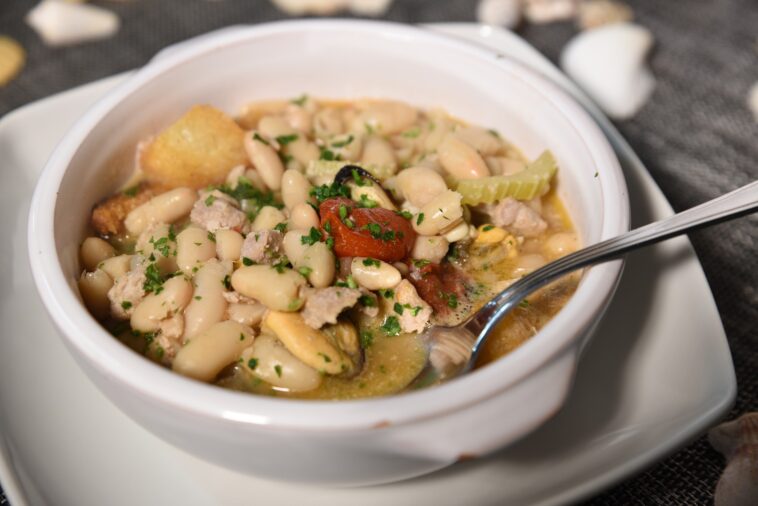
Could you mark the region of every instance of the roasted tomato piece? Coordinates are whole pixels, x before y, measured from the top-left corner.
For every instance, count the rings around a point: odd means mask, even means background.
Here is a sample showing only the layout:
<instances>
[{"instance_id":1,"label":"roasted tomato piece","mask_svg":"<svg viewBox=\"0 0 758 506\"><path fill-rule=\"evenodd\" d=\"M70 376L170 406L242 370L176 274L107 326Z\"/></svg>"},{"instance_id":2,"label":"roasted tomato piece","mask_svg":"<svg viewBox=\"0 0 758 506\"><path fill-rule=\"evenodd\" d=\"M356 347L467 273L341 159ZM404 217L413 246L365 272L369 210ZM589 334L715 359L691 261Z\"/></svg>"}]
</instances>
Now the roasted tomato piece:
<instances>
[{"instance_id":1,"label":"roasted tomato piece","mask_svg":"<svg viewBox=\"0 0 758 506\"><path fill-rule=\"evenodd\" d=\"M444 262L440 264L431 263L420 267L412 266L409 278L422 299L432 306L436 313L444 315L455 309L464 302L466 288L470 280L460 269L449 263Z\"/></svg>"},{"instance_id":2,"label":"roasted tomato piece","mask_svg":"<svg viewBox=\"0 0 758 506\"><path fill-rule=\"evenodd\" d=\"M403 259L410 253L417 235L408 220L392 211L381 208L361 208L352 200L345 198L332 198L324 201L319 208L322 229L334 239L334 252L339 257L361 256L374 258L388 262L395 262Z\"/></svg>"}]
</instances>

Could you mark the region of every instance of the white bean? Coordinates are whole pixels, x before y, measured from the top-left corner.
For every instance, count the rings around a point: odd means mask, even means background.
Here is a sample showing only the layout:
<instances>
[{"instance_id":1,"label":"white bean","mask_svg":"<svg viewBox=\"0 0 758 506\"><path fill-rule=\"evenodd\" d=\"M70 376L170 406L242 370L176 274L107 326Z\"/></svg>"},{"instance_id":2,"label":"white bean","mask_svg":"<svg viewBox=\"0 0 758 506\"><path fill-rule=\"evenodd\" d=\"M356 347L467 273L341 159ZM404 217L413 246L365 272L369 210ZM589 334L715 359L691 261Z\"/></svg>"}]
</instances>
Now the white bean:
<instances>
[{"instance_id":1,"label":"white bean","mask_svg":"<svg viewBox=\"0 0 758 506\"><path fill-rule=\"evenodd\" d=\"M461 203L462 196L457 192L450 190L446 190L435 197L421 208L422 218L420 213L418 217L411 220L413 227L419 235L437 235L441 232L450 229L458 224L463 216L463 209Z\"/></svg>"},{"instance_id":2,"label":"white bean","mask_svg":"<svg viewBox=\"0 0 758 506\"><path fill-rule=\"evenodd\" d=\"M391 265L383 261L361 257L354 257L351 263L351 273L355 281L360 285L369 290L389 289L397 285L401 280L401 275L398 269Z\"/></svg>"},{"instance_id":3,"label":"white bean","mask_svg":"<svg viewBox=\"0 0 758 506\"><path fill-rule=\"evenodd\" d=\"M113 257L116 253L115 248L106 241L97 237L87 237L82 243L80 250L80 259L83 266L87 271L94 271L100 263L109 258Z\"/></svg>"},{"instance_id":4,"label":"white bean","mask_svg":"<svg viewBox=\"0 0 758 506\"><path fill-rule=\"evenodd\" d=\"M275 268L265 265L254 265L239 268L232 275L231 280L233 288L239 293L257 300L270 309L278 311L296 311L303 305L303 300L299 298L299 289L306 284L306 280L298 273L290 269L282 269L281 273Z\"/></svg>"},{"instance_id":5,"label":"white bean","mask_svg":"<svg viewBox=\"0 0 758 506\"><path fill-rule=\"evenodd\" d=\"M256 231L263 230L273 230L275 226L282 222L286 222L286 217L282 211L272 206L263 206L260 210L252 224L252 230Z\"/></svg>"},{"instance_id":6,"label":"white bean","mask_svg":"<svg viewBox=\"0 0 758 506\"><path fill-rule=\"evenodd\" d=\"M411 254L412 258L417 259L425 259L437 264L444 258L447 253L449 245L449 241L445 237L435 236L418 236L414 244Z\"/></svg>"},{"instance_id":7,"label":"white bean","mask_svg":"<svg viewBox=\"0 0 758 506\"><path fill-rule=\"evenodd\" d=\"M129 233L133 236L138 236L151 225L157 223L172 223L188 215L198 197L197 191L189 188L177 188L156 196L131 211L124 221L124 225Z\"/></svg>"},{"instance_id":8,"label":"white bean","mask_svg":"<svg viewBox=\"0 0 758 506\"><path fill-rule=\"evenodd\" d=\"M448 189L447 185L442 177L437 172L429 167L409 167L399 172L397 176L397 189L401 196L412 205L418 208L423 207L435 197Z\"/></svg>"},{"instance_id":9,"label":"white bean","mask_svg":"<svg viewBox=\"0 0 758 506\"><path fill-rule=\"evenodd\" d=\"M264 319L263 326L269 329L274 333L289 352L310 367L329 374L339 374L345 372L351 372L355 366L342 352L324 332L314 329L307 325L299 313L290 313L274 311L270 311Z\"/></svg>"},{"instance_id":10,"label":"white bean","mask_svg":"<svg viewBox=\"0 0 758 506\"><path fill-rule=\"evenodd\" d=\"M250 373L273 386L295 392L308 391L319 387L322 381L322 375L315 369L308 366L294 356L274 336L267 334L262 334L254 341L252 346L244 350L241 356L243 365Z\"/></svg>"},{"instance_id":11,"label":"white bean","mask_svg":"<svg viewBox=\"0 0 758 506\"><path fill-rule=\"evenodd\" d=\"M257 129L260 134L266 138L275 139L276 137L288 135L295 133L286 120L279 116L267 115L260 119L257 126Z\"/></svg>"},{"instance_id":12,"label":"white bean","mask_svg":"<svg viewBox=\"0 0 758 506\"><path fill-rule=\"evenodd\" d=\"M172 239L173 233L170 225L163 223L157 223L152 225L141 234L137 242L135 249L146 258L154 258L162 275L166 275L177 270L176 255L176 242ZM160 248L156 249L156 245L160 245Z\"/></svg>"},{"instance_id":13,"label":"white bean","mask_svg":"<svg viewBox=\"0 0 758 506\"><path fill-rule=\"evenodd\" d=\"M382 100L370 103L366 109L358 116L358 120L370 128L374 131L383 135L393 135L404 131L409 128L416 122L418 115L417 109L399 101Z\"/></svg>"},{"instance_id":14,"label":"white bean","mask_svg":"<svg viewBox=\"0 0 758 506\"><path fill-rule=\"evenodd\" d=\"M213 380L223 368L238 359L243 350L252 344L255 334L252 329L233 321L223 321L215 324L202 333L195 337L181 348L177 354L172 365L173 370L181 374L198 380L207 382Z\"/></svg>"},{"instance_id":15,"label":"white bean","mask_svg":"<svg viewBox=\"0 0 758 506\"><path fill-rule=\"evenodd\" d=\"M287 258L295 265L300 265L309 246L307 244L303 244L302 237L309 235L300 230L290 230L285 235L282 241L282 247Z\"/></svg>"},{"instance_id":16,"label":"white bean","mask_svg":"<svg viewBox=\"0 0 758 506\"><path fill-rule=\"evenodd\" d=\"M335 256L326 244L322 242L317 242L312 245L308 246L301 261L295 264L297 268L306 267L310 269L307 278L311 285L317 288L324 288L331 285L335 275Z\"/></svg>"},{"instance_id":17,"label":"white bean","mask_svg":"<svg viewBox=\"0 0 758 506\"><path fill-rule=\"evenodd\" d=\"M448 134L443 140L438 147L438 154L441 165L449 174L458 179L467 179L485 177L490 175L489 169L481 155L473 148L452 134Z\"/></svg>"},{"instance_id":18,"label":"white bean","mask_svg":"<svg viewBox=\"0 0 758 506\"><path fill-rule=\"evenodd\" d=\"M295 170L286 170L283 175L281 185L282 199L287 209L293 209L296 205L306 203L309 199L309 193L311 185L303 174Z\"/></svg>"},{"instance_id":19,"label":"white bean","mask_svg":"<svg viewBox=\"0 0 758 506\"><path fill-rule=\"evenodd\" d=\"M287 106L285 113L285 118L290 127L310 136L312 129L312 113L304 108L291 104Z\"/></svg>"},{"instance_id":20,"label":"white bean","mask_svg":"<svg viewBox=\"0 0 758 506\"><path fill-rule=\"evenodd\" d=\"M360 158L363 146L362 137L358 134L352 133L348 134L338 135L332 138L329 142L329 148L340 160L357 160Z\"/></svg>"},{"instance_id":21,"label":"white bean","mask_svg":"<svg viewBox=\"0 0 758 506\"><path fill-rule=\"evenodd\" d=\"M292 156L294 160L298 162L305 167L312 161L318 160L320 156L320 150L314 143L309 141L305 136L301 135L296 139L285 146L286 153Z\"/></svg>"},{"instance_id":22,"label":"white bean","mask_svg":"<svg viewBox=\"0 0 758 506\"><path fill-rule=\"evenodd\" d=\"M228 319L254 328L260 324L267 309L263 304L257 303L250 304L242 303L233 303L228 305L227 310L227 315Z\"/></svg>"},{"instance_id":23,"label":"white bean","mask_svg":"<svg viewBox=\"0 0 758 506\"><path fill-rule=\"evenodd\" d=\"M429 112L431 121L428 133L424 141L424 147L426 152L432 152L436 151L442 141L449 133L453 131L454 124L448 116L443 112L439 110Z\"/></svg>"},{"instance_id":24,"label":"white bean","mask_svg":"<svg viewBox=\"0 0 758 506\"><path fill-rule=\"evenodd\" d=\"M185 342L204 331L217 322L223 320L227 307L227 303L223 295L226 290L224 284L224 278L231 273L226 266L215 260L209 260L197 272L193 280L195 287L193 297L187 306L184 313L185 322L183 340Z\"/></svg>"},{"instance_id":25,"label":"white bean","mask_svg":"<svg viewBox=\"0 0 758 506\"><path fill-rule=\"evenodd\" d=\"M320 224L318 215L311 205L304 203L294 205L290 212L290 224L293 229L310 230L311 227L318 228Z\"/></svg>"},{"instance_id":26,"label":"white bean","mask_svg":"<svg viewBox=\"0 0 758 506\"><path fill-rule=\"evenodd\" d=\"M158 330L161 321L181 312L190 302L193 291L192 283L186 278L180 275L169 279L163 284L160 293L152 293L146 296L135 308L130 320L131 327L141 332L154 332Z\"/></svg>"},{"instance_id":27,"label":"white bean","mask_svg":"<svg viewBox=\"0 0 758 506\"><path fill-rule=\"evenodd\" d=\"M372 135L365 140L360 162L365 166L371 165L391 168L393 172L397 169L397 161L392 146L382 137Z\"/></svg>"},{"instance_id":28,"label":"white bean","mask_svg":"<svg viewBox=\"0 0 758 506\"><path fill-rule=\"evenodd\" d=\"M237 231L226 229L220 229L215 233L216 243L216 254L219 260L230 260L235 261L240 259L242 245L244 241L244 237Z\"/></svg>"},{"instance_id":29,"label":"white bean","mask_svg":"<svg viewBox=\"0 0 758 506\"><path fill-rule=\"evenodd\" d=\"M83 272L78 282L78 287L85 305L96 319L101 320L108 317L110 309L110 302L107 294L113 285L113 281L109 275L100 269L93 272Z\"/></svg>"},{"instance_id":30,"label":"white bean","mask_svg":"<svg viewBox=\"0 0 758 506\"><path fill-rule=\"evenodd\" d=\"M342 117L337 109L331 108L326 108L319 111L314 115L313 124L314 133L317 138L324 139L343 133L345 128Z\"/></svg>"},{"instance_id":31,"label":"white bean","mask_svg":"<svg viewBox=\"0 0 758 506\"><path fill-rule=\"evenodd\" d=\"M393 211L397 209L394 204L383 189L378 185L374 183L360 186L353 182L348 183L349 188L350 186L351 198L359 203L362 196L377 203L379 207Z\"/></svg>"},{"instance_id":32,"label":"white bean","mask_svg":"<svg viewBox=\"0 0 758 506\"><path fill-rule=\"evenodd\" d=\"M205 230L195 226L189 226L177 235L177 251L176 260L178 268L185 274L191 276L194 269L204 262L216 256L216 245L211 239L210 233Z\"/></svg>"},{"instance_id":33,"label":"white bean","mask_svg":"<svg viewBox=\"0 0 758 506\"><path fill-rule=\"evenodd\" d=\"M550 235L544 244L544 250L549 258L558 258L574 251L578 248L578 239L576 233L565 232L561 232Z\"/></svg>"},{"instance_id":34,"label":"white bean","mask_svg":"<svg viewBox=\"0 0 758 506\"><path fill-rule=\"evenodd\" d=\"M448 231L444 234L444 238L450 243L456 242L464 239L470 236L470 227L465 221L460 223Z\"/></svg>"},{"instance_id":35,"label":"white bean","mask_svg":"<svg viewBox=\"0 0 758 506\"><path fill-rule=\"evenodd\" d=\"M526 254L518 257L515 267L512 272L512 276L517 277L523 276L545 265L546 261L542 255L536 254Z\"/></svg>"},{"instance_id":36,"label":"white bean","mask_svg":"<svg viewBox=\"0 0 758 506\"><path fill-rule=\"evenodd\" d=\"M132 255L119 255L103 261L98 267L101 270L105 272L115 281L119 278L124 275L130 270L131 266Z\"/></svg>"},{"instance_id":37,"label":"white bean","mask_svg":"<svg viewBox=\"0 0 758 506\"><path fill-rule=\"evenodd\" d=\"M483 156L489 156L494 155L503 147L503 143L501 139L490 131L478 126L469 126L460 129L455 132L455 136L473 148Z\"/></svg>"},{"instance_id":38,"label":"white bean","mask_svg":"<svg viewBox=\"0 0 758 506\"><path fill-rule=\"evenodd\" d=\"M282 162L277 153L271 146L260 140L260 136L252 132L246 132L244 139L244 145L249 158L252 164L257 170L267 187L272 190L279 190L281 187L281 179L284 169Z\"/></svg>"}]
</instances>

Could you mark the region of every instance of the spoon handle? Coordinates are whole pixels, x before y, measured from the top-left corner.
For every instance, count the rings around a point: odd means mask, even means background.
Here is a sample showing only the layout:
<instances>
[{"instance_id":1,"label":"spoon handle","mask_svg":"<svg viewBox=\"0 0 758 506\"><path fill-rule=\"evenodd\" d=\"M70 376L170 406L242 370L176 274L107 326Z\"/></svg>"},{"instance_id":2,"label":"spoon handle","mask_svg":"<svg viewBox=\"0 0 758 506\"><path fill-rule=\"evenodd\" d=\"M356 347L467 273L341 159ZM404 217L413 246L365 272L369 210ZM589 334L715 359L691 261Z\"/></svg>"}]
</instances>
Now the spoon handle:
<instances>
[{"instance_id":1,"label":"spoon handle","mask_svg":"<svg viewBox=\"0 0 758 506\"><path fill-rule=\"evenodd\" d=\"M505 316L528 295L545 285L577 269L618 258L628 252L693 230L748 214L758 209L758 181L754 181L734 191L662 220L638 228L621 235L595 244L558 259L536 270L520 279L501 292L480 309L464 326L477 337L470 363L474 362L486 337Z\"/></svg>"}]
</instances>

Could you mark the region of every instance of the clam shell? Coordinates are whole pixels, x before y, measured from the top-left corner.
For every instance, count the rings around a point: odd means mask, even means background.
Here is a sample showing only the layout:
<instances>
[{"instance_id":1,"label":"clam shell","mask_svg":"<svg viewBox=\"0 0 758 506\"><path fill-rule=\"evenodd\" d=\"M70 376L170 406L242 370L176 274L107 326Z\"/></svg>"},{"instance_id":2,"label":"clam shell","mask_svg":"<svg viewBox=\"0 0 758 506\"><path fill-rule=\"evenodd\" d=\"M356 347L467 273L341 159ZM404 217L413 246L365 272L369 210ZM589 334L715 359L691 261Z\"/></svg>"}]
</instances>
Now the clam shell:
<instances>
[{"instance_id":1,"label":"clam shell","mask_svg":"<svg viewBox=\"0 0 758 506\"><path fill-rule=\"evenodd\" d=\"M329 15L348 9L357 14L375 16L384 14L393 0L271 0L280 9L292 15L304 15L308 14L323 15Z\"/></svg>"},{"instance_id":2,"label":"clam shell","mask_svg":"<svg viewBox=\"0 0 758 506\"><path fill-rule=\"evenodd\" d=\"M73 44L89 40L105 38L113 35L119 30L120 20L116 14L106 9L92 5L64 2L53 0L43 0L27 14L25 20L40 36L47 45L54 46Z\"/></svg>"},{"instance_id":3,"label":"clam shell","mask_svg":"<svg viewBox=\"0 0 758 506\"><path fill-rule=\"evenodd\" d=\"M511 28L515 28L521 20L522 9L521 0L481 0L477 7L476 13L477 19L480 23Z\"/></svg>"},{"instance_id":4,"label":"clam shell","mask_svg":"<svg viewBox=\"0 0 758 506\"><path fill-rule=\"evenodd\" d=\"M755 121L758 122L758 82L756 82L750 89L748 93L747 103L749 108L753 114Z\"/></svg>"},{"instance_id":5,"label":"clam shell","mask_svg":"<svg viewBox=\"0 0 758 506\"><path fill-rule=\"evenodd\" d=\"M735 420L722 424L710 430L708 437L712 446L726 457L728 463L716 487L714 498L714 506L752 506L758 502L758 413L748 413Z\"/></svg>"},{"instance_id":6,"label":"clam shell","mask_svg":"<svg viewBox=\"0 0 758 506\"><path fill-rule=\"evenodd\" d=\"M631 21L633 18L633 11L627 4L613 0L584 0L579 7L577 21L578 26L582 29L590 29L613 23Z\"/></svg>"},{"instance_id":7,"label":"clam shell","mask_svg":"<svg viewBox=\"0 0 758 506\"><path fill-rule=\"evenodd\" d=\"M523 3L525 17L530 23L537 24L544 24L571 19L577 14L578 6L578 0L524 0Z\"/></svg>"}]
</instances>

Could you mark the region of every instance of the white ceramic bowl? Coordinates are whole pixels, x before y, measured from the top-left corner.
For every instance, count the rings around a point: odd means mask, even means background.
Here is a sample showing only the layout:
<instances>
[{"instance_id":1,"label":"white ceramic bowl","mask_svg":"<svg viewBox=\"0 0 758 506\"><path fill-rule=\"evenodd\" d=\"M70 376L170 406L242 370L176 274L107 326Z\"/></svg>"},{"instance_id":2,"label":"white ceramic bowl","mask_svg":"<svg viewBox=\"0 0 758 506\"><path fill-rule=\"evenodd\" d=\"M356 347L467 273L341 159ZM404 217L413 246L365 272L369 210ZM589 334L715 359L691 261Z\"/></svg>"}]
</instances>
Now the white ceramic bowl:
<instances>
[{"instance_id":1,"label":"white ceramic bowl","mask_svg":"<svg viewBox=\"0 0 758 506\"><path fill-rule=\"evenodd\" d=\"M628 230L628 201L623 176L611 148L597 127L573 100L538 74L480 47L413 27L365 21L297 21L222 30L168 49L90 109L60 143L41 176L33 198L29 224L30 259L36 285L69 350L94 383L129 416L165 440L196 455L240 471L281 479L345 485L387 482L426 473L460 460L494 451L533 430L560 408L570 386L579 351L609 303L621 272L620 261L589 269L569 303L539 334L495 364L437 388L379 399L338 402L296 401L247 395L192 381L147 361L114 339L86 312L76 288L78 246L87 233L88 216L93 204L118 189L127 178L137 141L160 130L194 104L209 103L233 113L250 100L308 94L318 97L391 97L424 107L440 106L459 118L496 128L531 157L550 147L560 163L557 187L586 245Z\"/></svg>"}]
</instances>

